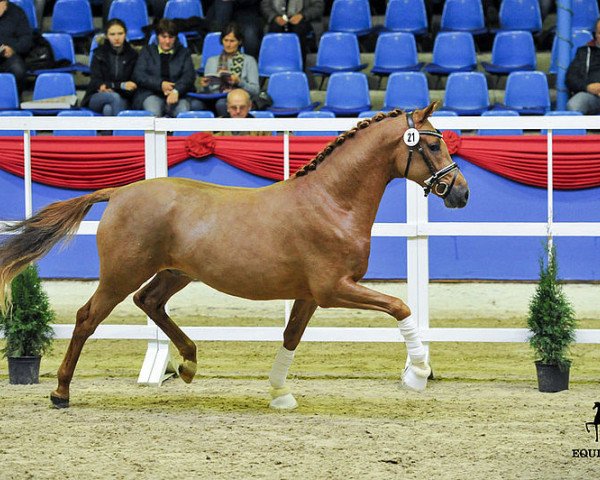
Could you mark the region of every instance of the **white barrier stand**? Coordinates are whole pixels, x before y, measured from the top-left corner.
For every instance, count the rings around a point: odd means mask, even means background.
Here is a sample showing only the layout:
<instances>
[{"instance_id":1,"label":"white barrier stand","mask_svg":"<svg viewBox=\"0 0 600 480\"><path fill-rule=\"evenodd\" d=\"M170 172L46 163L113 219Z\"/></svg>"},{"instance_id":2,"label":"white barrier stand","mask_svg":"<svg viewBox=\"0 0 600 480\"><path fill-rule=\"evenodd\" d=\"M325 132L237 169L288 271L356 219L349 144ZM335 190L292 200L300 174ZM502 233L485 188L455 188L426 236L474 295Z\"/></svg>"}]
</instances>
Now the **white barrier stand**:
<instances>
[{"instance_id":1,"label":"white barrier stand","mask_svg":"<svg viewBox=\"0 0 600 480\"><path fill-rule=\"evenodd\" d=\"M160 386L166 380L177 374L177 367L173 362L170 353L170 342L167 340L158 340L149 341L143 364L139 375L137 383L141 385L154 386Z\"/></svg>"}]
</instances>

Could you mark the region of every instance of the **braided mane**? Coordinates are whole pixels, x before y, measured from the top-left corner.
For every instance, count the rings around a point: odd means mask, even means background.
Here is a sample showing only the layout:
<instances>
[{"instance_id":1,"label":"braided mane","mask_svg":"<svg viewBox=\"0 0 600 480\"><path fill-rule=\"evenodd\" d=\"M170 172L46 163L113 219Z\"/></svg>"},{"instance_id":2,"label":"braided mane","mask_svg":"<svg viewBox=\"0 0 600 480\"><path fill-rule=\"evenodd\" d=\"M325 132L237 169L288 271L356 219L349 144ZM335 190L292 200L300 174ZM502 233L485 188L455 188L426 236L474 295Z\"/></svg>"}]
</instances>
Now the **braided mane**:
<instances>
[{"instance_id":1,"label":"braided mane","mask_svg":"<svg viewBox=\"0 0 600 480\"><path fill-rule=\"evenodd\" d=\"M343 144L348 138L352 138L355 134L358 131L368 127L374 122L379 122L384 119L391 117L397 117L404 112L398 108L387 113L381 112L378 113L371 118L365 119L361 121L353 128L344 132L331 142L320 152L316 155L314 159L302 167L295 173L295 177L300 177L306 175L311 171L316 170L317 166L325 160L333 151L337 147Z\"/></svg>"}]
</instances>

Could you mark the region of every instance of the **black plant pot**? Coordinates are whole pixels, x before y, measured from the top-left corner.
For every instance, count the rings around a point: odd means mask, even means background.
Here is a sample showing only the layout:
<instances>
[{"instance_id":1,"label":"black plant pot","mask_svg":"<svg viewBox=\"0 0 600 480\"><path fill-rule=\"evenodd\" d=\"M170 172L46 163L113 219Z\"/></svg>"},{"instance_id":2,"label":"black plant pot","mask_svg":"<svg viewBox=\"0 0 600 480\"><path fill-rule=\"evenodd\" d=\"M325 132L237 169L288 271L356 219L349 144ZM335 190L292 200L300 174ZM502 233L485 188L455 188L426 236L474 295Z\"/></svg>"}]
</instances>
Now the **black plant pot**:
<instances>
[{"instance_id":1,"label":"black plant pot","mask_svg":"<svg viewBox=\"0 0 600 480\"><path fill-rule=\"evenodd\" d=\"M560 366L553 364L545 364L539 361L535 362L537 372L538 384L538 388L540 392L557 392L569 389L569 375L570 367L568 366L561 368Z\"/></svg>"},{"instance_id":2,"label":"black plant pot","mask_svg":"<svg viewBox=\"0 0 600 480\"><path fill-rule=\"evenodd\" d=\"M39 383L39 375L41 356L29 356L27 357L8 357L9 379L9 383L21 385L35 384Z\"/></svg>"}]
</instances>

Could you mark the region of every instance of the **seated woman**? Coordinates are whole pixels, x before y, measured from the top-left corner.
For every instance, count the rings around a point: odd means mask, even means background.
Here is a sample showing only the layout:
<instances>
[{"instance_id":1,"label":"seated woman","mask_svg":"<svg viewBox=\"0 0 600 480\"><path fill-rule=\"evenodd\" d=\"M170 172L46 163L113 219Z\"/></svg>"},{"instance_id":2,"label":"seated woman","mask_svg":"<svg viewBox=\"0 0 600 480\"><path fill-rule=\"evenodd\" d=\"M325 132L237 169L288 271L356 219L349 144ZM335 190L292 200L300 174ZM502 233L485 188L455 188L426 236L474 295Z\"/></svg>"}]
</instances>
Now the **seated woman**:
<instances>
[{"instance_id":1,"label":"seated woman","mask_svg":"<svg viewBox=\"0 0 600 480\"><path fill-rule=\"evenodd\" d=\"M138 85L138 89L134 97L134 109L148 110L158 117L166 116L175 117L182 112L190 110L190 102L185 97L187 93L193 91L196 76L189 50L181 45L177 38L177 26L172 20L163 18L159 21L156 29L157 45L153 44L145 46L141 52L133 73L133 79Z\"/></svg>"},{"instance_id":2,"label":"seated woman","mask_svg":"<svg viewBox=\"0 0 600 480\"><path fill-rule=\"evenodd\" d=\"M122 20L116 18L111 20L106 24L105 38L100 40L98 47L94 50L91 68L91 78L81 105L106 116L116 116L120 111L128 109L129 105L137 86L131 79L138 55L136 51L126 40L126 26Z\"/></svg>"},{"instance_id":3,"label":"seated woman","mask_svg":"<svg viewBox=\"0 0 600 480\"><path fill-rule=\"evenodd\" d=\"M239 52L243 42L243 36L239 26L235 23L229 23L221 34L221 42L223 46L222 54L209 57L205 65L204 76L201 80L201 84L204 88L204 92L209 93L223 92L227 93L236 88L240 88L248 92L251 98L256 97L260 92L258 70L256 60L251 56ZM227 112L227 101L225 97L216 101L215 109L217 116L224 116Z\"/></svg>"}]
</instances>

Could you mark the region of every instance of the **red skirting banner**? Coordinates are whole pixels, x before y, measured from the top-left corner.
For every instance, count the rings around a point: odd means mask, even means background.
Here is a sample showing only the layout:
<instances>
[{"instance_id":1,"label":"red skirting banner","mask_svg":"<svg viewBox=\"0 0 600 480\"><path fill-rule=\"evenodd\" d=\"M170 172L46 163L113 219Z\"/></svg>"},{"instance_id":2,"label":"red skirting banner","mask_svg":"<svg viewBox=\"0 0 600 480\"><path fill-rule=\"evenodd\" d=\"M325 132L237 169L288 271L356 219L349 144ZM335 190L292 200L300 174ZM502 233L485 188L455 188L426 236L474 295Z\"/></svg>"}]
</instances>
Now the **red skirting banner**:
<instances>
[{"instance_id":1,"label":"red skirting banner","mask_svg":"<svg viewBox=\"0 0 600 480\"><path fill-rule=\"evenodd\" d=\"M64 188L79 189L98 189L103 187L124 185L145 178L144 137L64 137L38 136L31 138L32 164L32 177L35 182ZM444 137L451 153L496 174L527 185L545 188L547 181L547 141L545 136L461 136L446 130ZM256 175L275 180L283 179L283 140L281 136L216 136L206 133L199 133L186 137L168 137L168 162L171 167L189 158L201 158L213 155L235 167ZM582 136L558 136L553 138L553 156L554 188L568 190L600 186L600 135ZM290 168L291 174L308 162L331 141L332 137L292 137L290 139ZM19 176L23 176L23 141L17 137L0 137L0 169Z\"/></svg>"}]
</instances>

